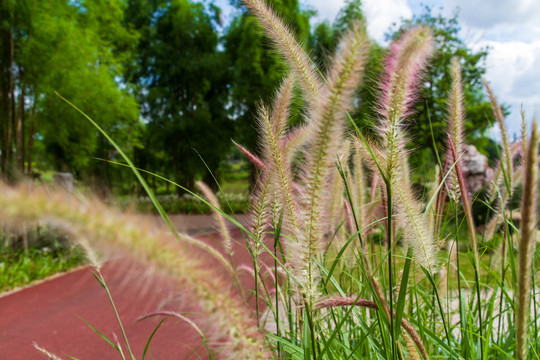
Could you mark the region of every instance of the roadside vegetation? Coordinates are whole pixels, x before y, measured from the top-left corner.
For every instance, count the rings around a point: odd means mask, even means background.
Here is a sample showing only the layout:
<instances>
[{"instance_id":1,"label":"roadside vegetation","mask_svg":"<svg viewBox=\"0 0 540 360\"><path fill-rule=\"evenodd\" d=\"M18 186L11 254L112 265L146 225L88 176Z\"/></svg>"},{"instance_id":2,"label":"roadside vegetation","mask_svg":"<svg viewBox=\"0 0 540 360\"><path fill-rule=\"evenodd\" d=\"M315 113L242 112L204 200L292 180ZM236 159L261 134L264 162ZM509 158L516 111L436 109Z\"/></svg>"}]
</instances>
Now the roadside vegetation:
<instances>
[{"instance_id":1,"label":"roadside vegetation","mask_svg":"<svg viewBox=\"0 0 540 360\"><path fill-rule=\"evenodd\" d=\"M0 249L0 292L4 292L28 285L38 280L47 278L55 274L64 272L87 263L83 249L69 241L64 237L53 231L41 228L41 233L38 240L31 241L25 247L22 243L22 236L4 235ZM32 232L40 231L35 228Z\"/></svg>"}]
</instances>

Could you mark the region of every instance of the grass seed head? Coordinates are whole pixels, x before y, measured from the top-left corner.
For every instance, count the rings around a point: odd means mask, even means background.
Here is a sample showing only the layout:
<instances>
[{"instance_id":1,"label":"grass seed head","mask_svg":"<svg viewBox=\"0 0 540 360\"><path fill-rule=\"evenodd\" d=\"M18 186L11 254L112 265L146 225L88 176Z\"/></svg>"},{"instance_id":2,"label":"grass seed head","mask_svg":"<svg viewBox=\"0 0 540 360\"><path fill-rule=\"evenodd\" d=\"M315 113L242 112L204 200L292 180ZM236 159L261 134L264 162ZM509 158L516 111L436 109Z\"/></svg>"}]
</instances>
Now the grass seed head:
<instances>
[{"instance_id":1,"label":"grass seed head","mask_svg":"<svg viewBox=\"0 0 540 360\"><path fill-rule=\"evenodd\" d=\"M76 238L86 239L91 247L96 248L105 253L120 252L127 254L135 260L149 267L159 268L163 273L190 289L189 293L207 316L207 326L216 338L225 339L220 346L225 358L265 359L269 356L262 335L257 329L250 313L246 308L243 300L233 291L229 281L214 269L204 265L203 261L189 245L196 241L188 236L180 234L177 239L165 233L157 232L153 223L141 221L140 217L120 213L108 207L96 199L77 197L61 191L47 192L42 188L35 188L31 191L24 187L14 188L0 184L0 221L7 224L15 224L26 222L46 221Z\"/></svg>"}]
</instances>

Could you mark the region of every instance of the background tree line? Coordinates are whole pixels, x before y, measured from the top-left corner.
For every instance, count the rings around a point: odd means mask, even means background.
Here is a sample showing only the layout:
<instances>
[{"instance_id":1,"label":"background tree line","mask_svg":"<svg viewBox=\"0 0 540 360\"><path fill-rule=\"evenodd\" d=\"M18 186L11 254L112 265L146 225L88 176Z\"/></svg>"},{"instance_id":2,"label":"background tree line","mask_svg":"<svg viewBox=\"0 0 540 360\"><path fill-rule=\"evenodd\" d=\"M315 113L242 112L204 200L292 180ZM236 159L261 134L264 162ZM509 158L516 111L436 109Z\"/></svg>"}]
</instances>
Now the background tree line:
<instances>
[{"instance_id":1,"label":"background tree line","mask_svg":"<svg viewBox=\"0 0 540 360\"><path fill-rule=\"evenodd\" d=\"M209 169L217 172L225 157L233 151L231 138L257 152L254 119L258 102L270 99L284 72L285 65L273 50L252 16L247 13L238 0L231 0L231 4L239 9L230 24L223 24L221 10L212 1L198 2L182 0L0 0L0 171L5 179L11 180L49 169L73 172L77 178L102 190L112 188L129 192L136 188L127 172L99 160L115 160L116 154L103 138L71 108L56 96L57 91L89 114L129 152L139 167L159 174L188 187L198 178L212 183ZM491 111L484 97L480 78L484 71L485 51L473 52L458 38L459 25L456 18L448 19L433 15L428 8L423 15L402 23L389 38L417 23L427 23L435 29L438 49L423 87L424 98L419 103L416 135L411 144L420 158L433 158L436 148L444 146L441 135L445 130L445 99L450 86L449 63L452 55L459 55L464 69L467 127L470 138L482 151L494 151L494 145L482 134L491 123ZM313 11L301 9L297 0L273 0L272 5L289 23L300 41L305 43L316 63L323 69L328 55L334 52L340 33L355 19L363 17L360 0L350 0L332 24L326 22L310 27ZM374 119L373 102L378 93L375 85L386 49L374 43L371 52L367 77L358 92L358 107L353 117L360 127L369 132ZM297 110L294 118L297 123L304 121L301 110ZM298 96L296 109L302 108L302 99ZM431 127L434 131L436 143L431 140Z\"/></svg>"}]
</instances>

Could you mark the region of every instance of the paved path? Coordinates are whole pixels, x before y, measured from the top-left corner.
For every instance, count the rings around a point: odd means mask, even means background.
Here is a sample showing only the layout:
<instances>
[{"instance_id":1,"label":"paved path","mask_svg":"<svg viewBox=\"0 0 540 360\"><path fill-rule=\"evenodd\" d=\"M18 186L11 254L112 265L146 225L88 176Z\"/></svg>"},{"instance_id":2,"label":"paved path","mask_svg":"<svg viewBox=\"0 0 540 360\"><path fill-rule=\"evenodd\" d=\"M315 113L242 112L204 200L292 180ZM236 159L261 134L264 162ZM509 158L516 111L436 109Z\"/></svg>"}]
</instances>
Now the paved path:
<instances>
[{"instance_id":1,"label":"paved path","mask_svg":"<svg viewBox=\"0 0 540 360\"><path fill-rule=\"evenodd\" d=\"M91 359L122 359L117 352L86 325L81 319L84 319L112 339L115 335L121 340L121 334L105 292L93 277L88 268L82 268L0 298L0 359L37 359L44 358L31 346L34 341L56 355L66 358L66 354L82 360ZM176 288L172 282L151 277L143 270L129 263L124 259L117 259L106 264L102 270L114 298L136 358L140 359L147 340L160 319L155 318L141 321L135 321L139 317L157 309L165 300L181 293L181 289ZM196 332L184 322L169 317L152 340L149 359L188 359L208 358L206 351L200 347L195 350L198 356L190 353L203 343ZM198 311L185 299L172 302L167 307L189 316ZM191 233L209 232L208 220L191 218L186 229ZM235 244L235 264L251 264L250 257L243 245ZM199 236L206 241L214 244L220 240L216 233ZM242 280L245 286L252 287L252 280L246 277ZM234 230L233 237L241 239L240 230ZM181 218L177 217L172 221L179 222Z\"/></svg>"}]
</instances>

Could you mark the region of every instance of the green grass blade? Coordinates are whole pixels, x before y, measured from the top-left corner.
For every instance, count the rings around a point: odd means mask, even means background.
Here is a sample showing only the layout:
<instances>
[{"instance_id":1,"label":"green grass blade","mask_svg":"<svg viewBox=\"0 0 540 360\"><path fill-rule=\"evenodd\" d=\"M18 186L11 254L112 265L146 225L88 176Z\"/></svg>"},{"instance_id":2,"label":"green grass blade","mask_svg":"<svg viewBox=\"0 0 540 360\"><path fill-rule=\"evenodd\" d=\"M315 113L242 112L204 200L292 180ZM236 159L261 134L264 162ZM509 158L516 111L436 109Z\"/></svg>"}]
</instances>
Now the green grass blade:
<instances>
[{"instance_id":1,"label":"green grass blade","mask_svg":"<svg viewBox=\"0 0 540 360\"><path fill-rule=\"evenodd\" d=\"M60 93L55 92L57 96L64 101L79 113L96 128L119 153L124 160L135 175L138 180L150 198L155 207L162 218L174 234L177 233L176 229L172 223L170 219L157 199L155 195L147 183L144 179L139 171L135 166L130 159L124 152L120 146L109 136L107 132L103 129L91 118L84 112L74 104L59 94Z\"/></svg>"},{"instance_id":2,"label":"green grass blade","mask_svg":"<svg viewBox=\"0 0 540 360\"><path fill-rule=\"evenodd\" d=\"M333 330L329 338L326 340L327 346L324 347L322 351L317 358L317 359L322 360L324 355L328 351L329 347L328 343L329 344L331 344L333 340L337 337L343 326L352 312L355 307L354 306L350 306L347 310L345 314L337 325ZM360 295L358 295L355 301L355 302L359 300L360 299Z\"/></svg>"},{"instance_id":3,"label":"green grass blade","mask_svg":"<svg viewBox=\"0 0 540 360\"><path fill-rule=\"evenodd\" d=\"M112 341L92 325L83 318L81 317L79 317L87 326L97 334L104 340L112 347L119 352L121 352L120 348Z\"/></svg>"},{"instance_id":4,"label":"green grass blade","mask_svg":"<svg viewBox=\"0 0 540 360\"><path fill-rule=\"evenodd\" d=\"M70 359L75 360L80 360L80 359L73 356L72 356L65 354L63 355L66 356Z\"/></svg>"},{"instance_id":5,"label":"green grass blade","mask_svg":"<svg viewBox=\"0 0 540 360\"><path fill-rule=\"evenodd\" d=\"M448 170L446 174L438 186L436 191L429 201L424 212L422 216L424 219L427 215L429 210L433 204L436 199L439 192L442 188L444 185L447 178L451 173L452 169L456 166L457 162L456 160Z\"/></svg>"},{"instance_id":6,"label":"green grass blade","mask_svg":"<svg viewBox=\"0 0 540 360\"><path fill-rule=\"evenodd\" d=\"M351 243L356 237L356 234L352 234L338 253L329 270L326 279L323 280L323 286L326 288L339 262L343 257L344 254L348 247Z\"/></svg>"},{"instance_id":7,"label":"green grass blade","mask_svg":"<svg viewBox=\"0 0 540 360\"><path fill-rule=\"evenodd\" d=\"M312 346L315 345L311 343L311 336L312 336L307 313L308 309L304 308L303 325L302 338L301 342L304 356L304 360L311 360L312 358Z\"/></svg>"},{"instance_id":8,"label":"green grass blade","mask_svg":"<svg viewBox=\"0 0 540 360\"><path fill-rule=\"evenodd\" d=\"M105 290L110 303L121 331L127 349L130 356L132 360L135 360L135 356L133 354L131 350L130 344L122 322L111 293L99 268L96 268L96 272L94 275L98 280ZM120 348L120 352L122 352L121 350Z\"/></svg>"},{"instance_id":9,"label":"green grass blade","mask_svg":"<svg viewBox=\"0 0 540 360\"><path fill-rule=\"evenodd\" d=\"M94 277L103 288L106 289L106 285L97 274L93 271L91 271L91 272Z\"/></svg>"},{"instance_id":10,"label":"green grass blade","mask_svg":"<svg viewBox=\"0 0 540 360\"><path fill-rule=\"evenodd\" d=\"M167 318L165 317L160 321L151 334L147 342L143 352L142 359L143 360L145 359L147 351L148 351L151 341L157 331L165 321Z\"/></svg>"},{"instance_id":11,"label":"green grass blade","mask_svg":"<svg viewBox=\"0 0 540 360\"><path fill-rule=\"evenodd\" d=\"M271 340L275 341L281 345L284 352L293 359L298 360L304 360L304 349L296 344L296 343L275 335L271 333L266 333L265 336Z\"/></svg>"},{"instance_id":12,"label":"green grass blade","mask_svg":"<svg viewBox=\"0 0 540 360\"><path fill-rule=\"evenodd\" d=\"M396 307L395 323L399 325L394 328L396 328L395 339L398 339L400 334L401 328L400 324L402 319L405 305L406 295L408 287L409 274L410 270L411 262L413 253L412 253L412 247L408 247L407 255L403 270L402 279L400 286L400 290L398 296Z\"/></svg>"},{"instance_id":13,"label":"green grass blade","mask_svg":"<svg viewBox=\"0 0 540 360\"><path fill-rule=\"evenodd\" d=\"M348 116L349 121L353 126L354 127L356 132L360 137L366 147L376 166L382 178L385 183L388 183L388 180L385 174L379 164L372 150L369 145L369 144L354 121L349 113L350 112L346 112L347 118Z\"/></svg>"},{"instance_id":14,"label":"green grass blade","mask_svg":"<svg viewBox=\"0 0 540 360\"><path fill-rule=\"evenodd\" d=\"M451 343L449 334L445 318L443 309L435 282L429 271L422 266L420 266L426 277L430 282L432 286L435 293L436 298L438 305L439 310L443 324L445 333L447 339L448 347L451 348Z\"/></svg>"}]
</instances>

